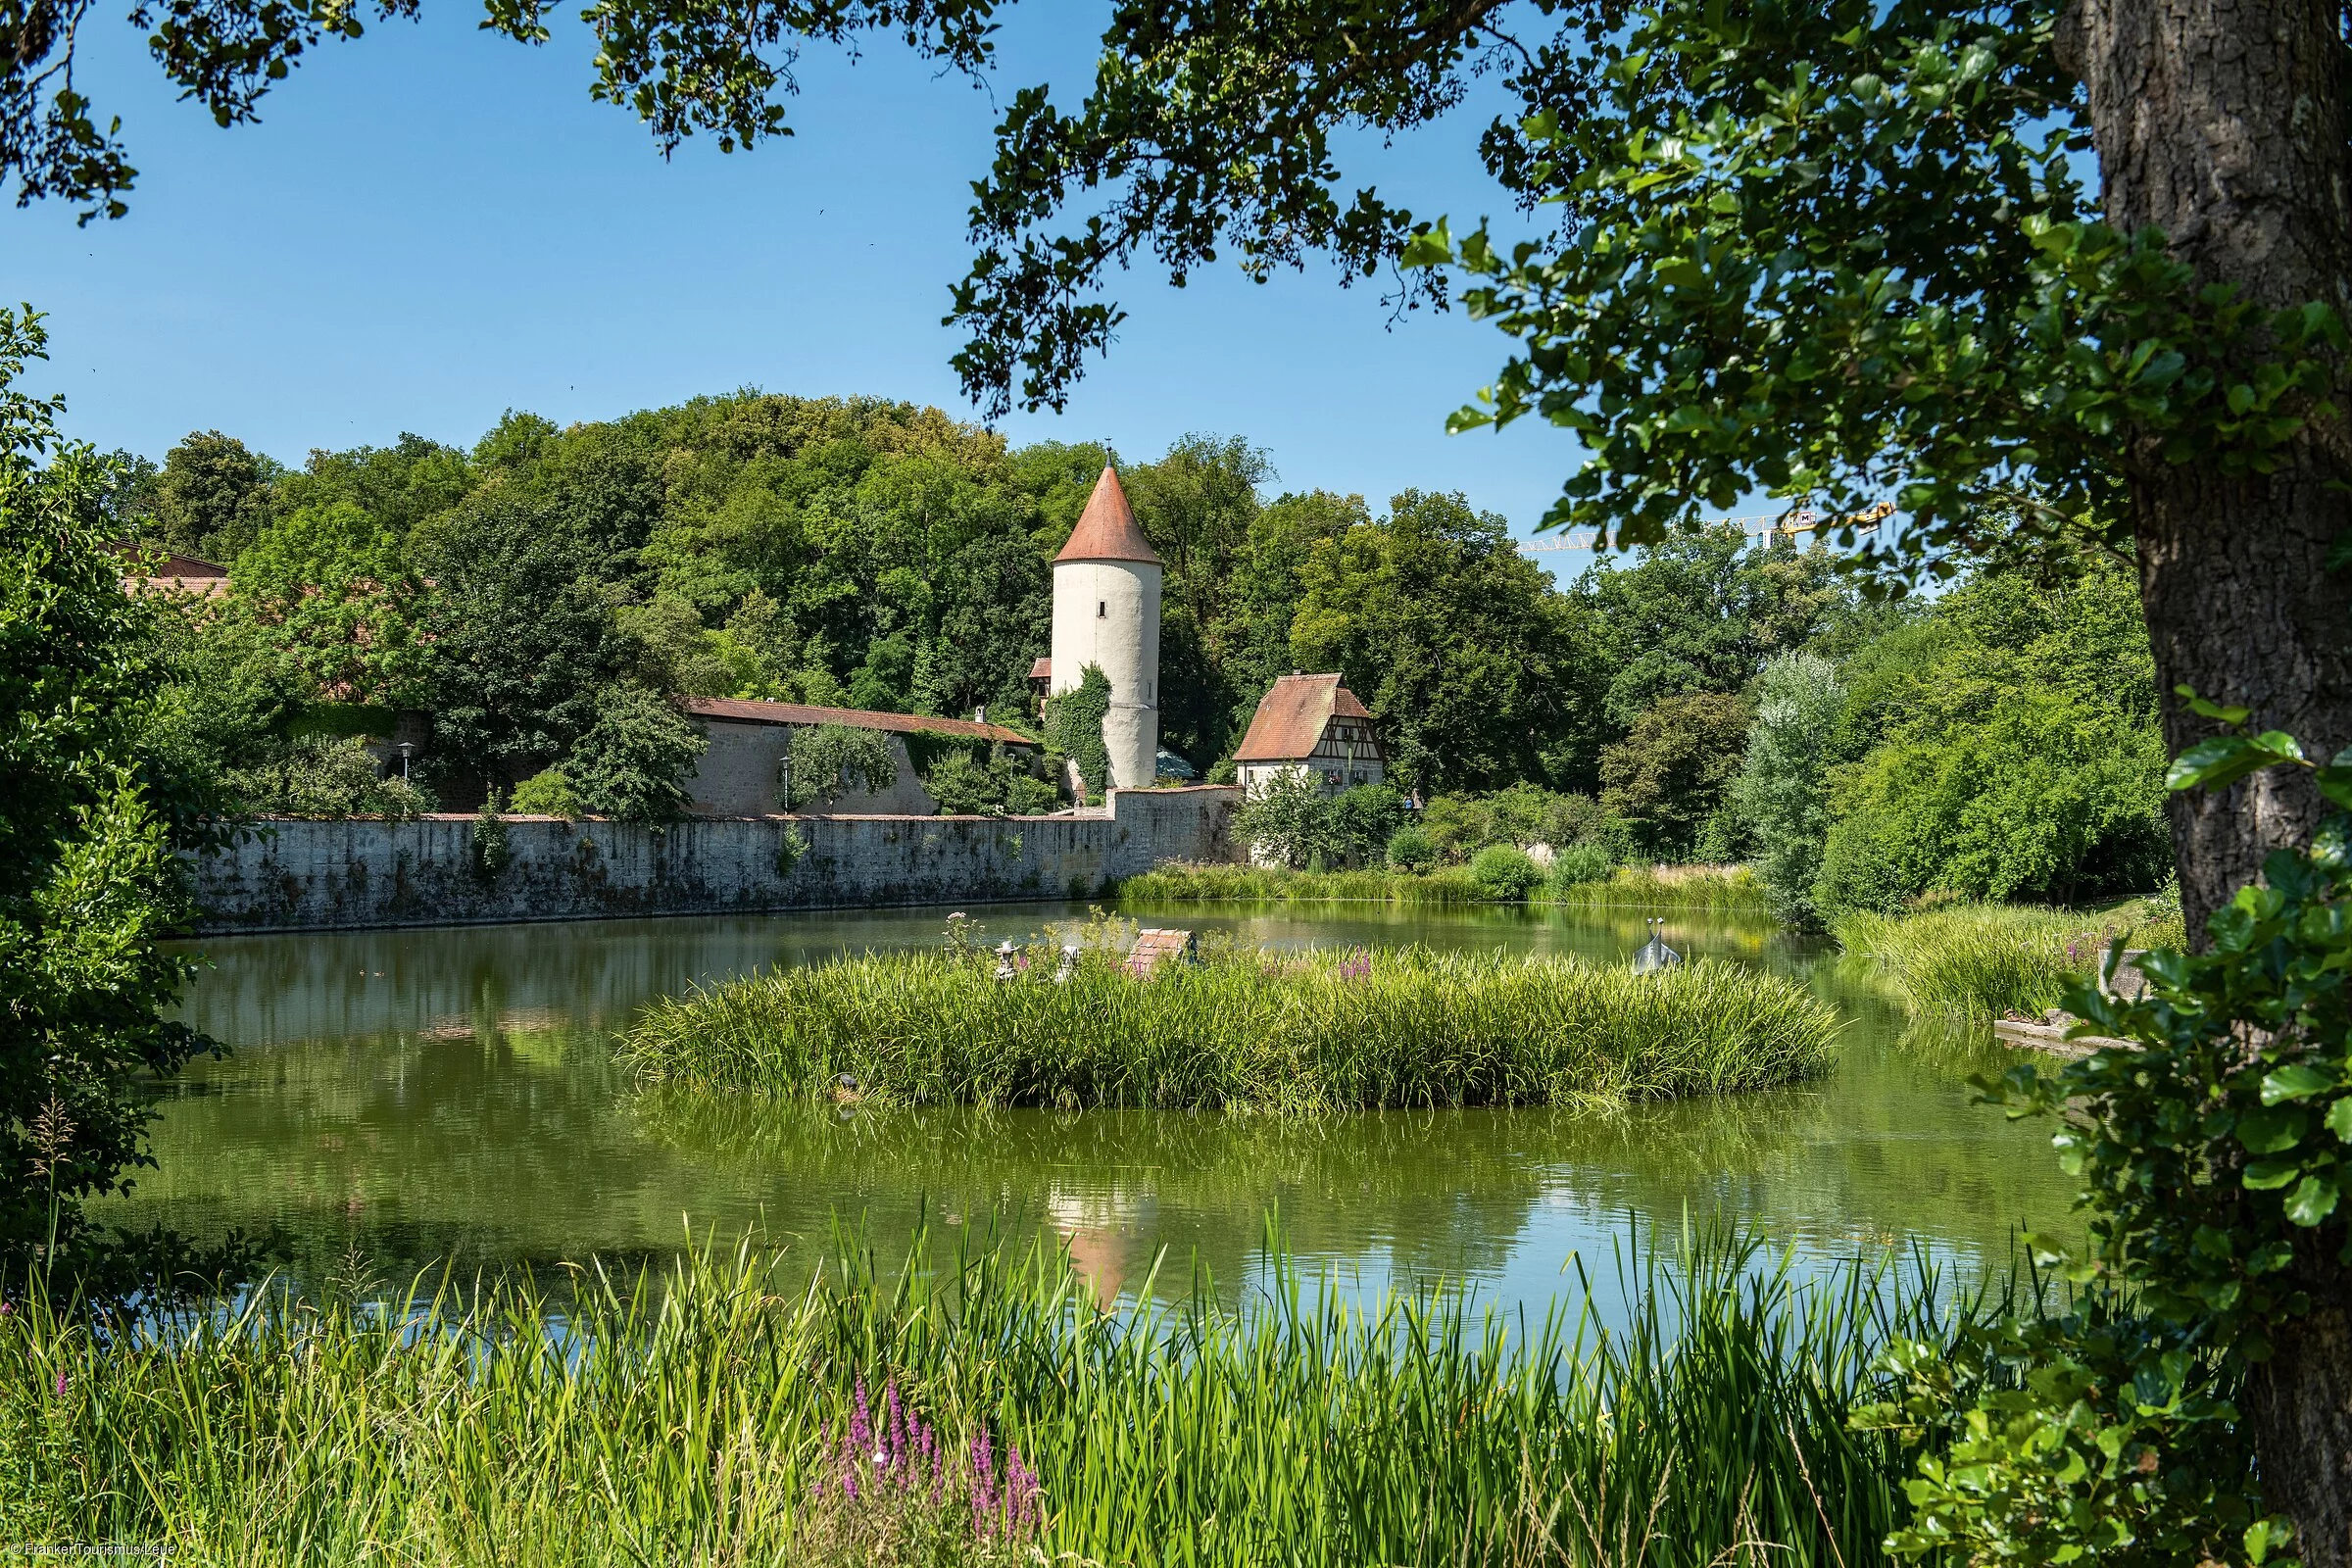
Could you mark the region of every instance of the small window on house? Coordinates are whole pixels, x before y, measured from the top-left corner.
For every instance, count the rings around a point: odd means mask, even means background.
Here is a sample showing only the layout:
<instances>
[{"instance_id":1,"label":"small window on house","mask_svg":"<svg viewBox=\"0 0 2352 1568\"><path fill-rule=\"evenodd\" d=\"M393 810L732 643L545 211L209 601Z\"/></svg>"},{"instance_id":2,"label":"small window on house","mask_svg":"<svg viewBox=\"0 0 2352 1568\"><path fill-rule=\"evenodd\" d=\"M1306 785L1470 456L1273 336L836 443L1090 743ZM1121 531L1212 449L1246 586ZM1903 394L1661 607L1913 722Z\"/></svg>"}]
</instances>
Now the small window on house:
<instances>
[{"instance_id":1,"label":"small window on house","mask_svg":"<svg viewBox=\"0 0 2352 1568\"><path fill-rule=\"evenodd\" d=\"M1098 606L1098 618L1106 618L1106 614L1107 609L1106 602L1099 601Z\"/></svg>"}]
</instances>

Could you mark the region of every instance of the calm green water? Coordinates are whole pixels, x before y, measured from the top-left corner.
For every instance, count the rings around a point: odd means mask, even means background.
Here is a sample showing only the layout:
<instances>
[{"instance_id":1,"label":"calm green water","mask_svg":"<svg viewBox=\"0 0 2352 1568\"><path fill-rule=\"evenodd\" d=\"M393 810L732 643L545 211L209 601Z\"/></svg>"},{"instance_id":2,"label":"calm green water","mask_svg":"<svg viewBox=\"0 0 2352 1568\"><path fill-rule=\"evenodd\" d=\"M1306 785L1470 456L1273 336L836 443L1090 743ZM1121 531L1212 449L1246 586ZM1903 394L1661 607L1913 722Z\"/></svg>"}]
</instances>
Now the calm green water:
<instances>
[{"instance_id":1,"label":"calm green water","mask_svg":"<svg viewBox=\"0 0 2352 1568\"><path fill-rule=\"evenodd\" d=\"M1965 1077L1987 1063L1977 1048L1904 1046L1899 1016L1824 954L1758 926L1683 919L1668 927L1675 946L1803 976L1849 1019L1835 1075L1793 1091L1615 1111L1391 1113L1305 1123L1176 1113L808 1112L743 1098L640 1097L612 1062L612 1037L647 999L772 965L938 941L945 910L897 911L213 939L187 1015L235 1053L191 1070L166 1102L154 1142L159 1161L115 1215L216 1236L232 1227L280 1233L300 1273L322 1272L356 1256L388 1277L444 1257L466 1266L666 1253L693 1232L825 1244L837 1217L863 1224L880 1250L894 1250L927 1210L936 1227L1042 1223L1062 1236L1104 1293L1133 1288L1163 1245L1183 1275L1195 1256L1226 1283L1250 1278L1274 1205L1295 1253L1349 1268L1371 1286L1408 1272L1466 1274L1505 1300L1548 1298L1570 1253L1604 1256L1634 1218L1678 1225L1684 1214L1735 1213L1814 1255L1842 1255L1911 1238L1961 1264L2003 1261L2015 1227L2067 1228L2068 1193L2041 1129L1970 1104ZM1286 945L1398 944L1575 953L1622 961L1646 936L1641 918L1553 911L1412 912L1344 906L1300 914L1184 908L1156 919ZM994 941L1080 911L1044 905L975 910Z\"/></svg>"}]
</instances>

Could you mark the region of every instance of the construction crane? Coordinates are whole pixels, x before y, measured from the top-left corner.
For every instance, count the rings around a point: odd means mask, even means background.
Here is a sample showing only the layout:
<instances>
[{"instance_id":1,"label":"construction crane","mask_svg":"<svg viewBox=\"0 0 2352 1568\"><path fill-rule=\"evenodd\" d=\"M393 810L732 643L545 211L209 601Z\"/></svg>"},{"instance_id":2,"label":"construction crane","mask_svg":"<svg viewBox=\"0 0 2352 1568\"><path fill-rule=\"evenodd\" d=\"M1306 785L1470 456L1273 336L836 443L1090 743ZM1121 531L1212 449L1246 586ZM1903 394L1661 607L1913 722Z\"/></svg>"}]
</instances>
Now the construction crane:
<instances>
[{"instance_id":1,"label":"construction crane","mask_svg":"<svg viewBox=\"0 0 2352 1568\"><path fill-rule=\"evenodd\" d=\"M1859 532L1871 532L1896 510L1891 503L1882 502L1857 514L1826 519L1811 508L1800 508L1787 514L1711 519L1710 526L1736 525L1752 537L1789 536L1848 525ZM1527 553L1593 550L1600 542L1601 530L1576 530L1540 541L1520 542L1518 549Z\"/></svg>"}]
</instances>

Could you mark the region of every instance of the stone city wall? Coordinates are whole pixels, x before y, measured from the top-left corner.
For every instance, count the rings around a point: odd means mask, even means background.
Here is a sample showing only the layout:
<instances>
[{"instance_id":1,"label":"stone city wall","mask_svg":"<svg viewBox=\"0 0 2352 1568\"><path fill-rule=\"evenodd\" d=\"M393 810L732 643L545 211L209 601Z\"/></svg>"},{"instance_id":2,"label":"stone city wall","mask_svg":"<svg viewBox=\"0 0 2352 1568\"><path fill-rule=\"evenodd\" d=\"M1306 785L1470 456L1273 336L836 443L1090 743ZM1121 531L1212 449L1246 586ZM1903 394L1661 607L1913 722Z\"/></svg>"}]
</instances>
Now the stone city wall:
<instances>
[{"instance_id":1,"label":"stone city wall","mask_svg":"<svg viewBox=\"0 0 2352 1568\"><path fill-rule=\"evenodd\" d=\"M271 820L264 832L194 864L200 932L275 931L750 912L851 906L1090 898L1121 879L1167 861L1234 859L1229 824L1240 791L1206 787L1112 791L1102 812L1033 817L902 816L785 816L685 820L657 829L609 821L505 817L508 862L491 875L477 868L471 817L440 814L406 822Z\"/></svg>"}]
</instances>

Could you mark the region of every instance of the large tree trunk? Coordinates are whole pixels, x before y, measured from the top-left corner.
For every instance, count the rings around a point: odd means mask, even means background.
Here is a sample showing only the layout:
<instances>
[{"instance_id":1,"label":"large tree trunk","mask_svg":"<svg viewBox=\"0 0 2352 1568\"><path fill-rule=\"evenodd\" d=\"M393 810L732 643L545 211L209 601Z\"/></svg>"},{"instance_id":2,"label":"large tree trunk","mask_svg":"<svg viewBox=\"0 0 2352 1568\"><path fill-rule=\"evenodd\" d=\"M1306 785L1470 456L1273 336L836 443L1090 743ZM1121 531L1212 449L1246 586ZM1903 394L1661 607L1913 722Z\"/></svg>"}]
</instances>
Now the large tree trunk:
<instances>
[{"instance_id":1,"label":"large tree trunk","mask_svg":"<svg viewBox=\"0 0 2352 1568\"><path fill-rule=\"evenodd\" d=\"M2327 300L2352 320L2352 192L2347 191L2346 54L2336 0L2079 0L2060 29L2061 57L2085 87L2109 223L2132 232L2153 223L2203 282L2230 282L2271 308ZM2143 600L2166 705L2166 740L2177 752L2211 730L2170 696L2176 684L2253 710L2258 726L2284 730L2329 754L2352 742L2352 583L2324 564L2352 518L2352 499L2326 486L2344 470L2342 420L2315 429L2275 474L2231 480L2201 465L2172 466L2145 443L2127 454ZM2253 1376L2243 1407L2270 1504L2296 1520L2311 1568L2352 1568L2352 1280L2330 1257L2344 1235L2336 1225L2306 1238L2299 1267L2316 1314L2279 1335L2277 1356ZM2276 768L2229 790L2175 797L2170 814L2191 940L2201 940L2204 918L2257 873L2269 850L2304 841L2327 808L2306 773Z\"/></svg>"}]
</instances>

